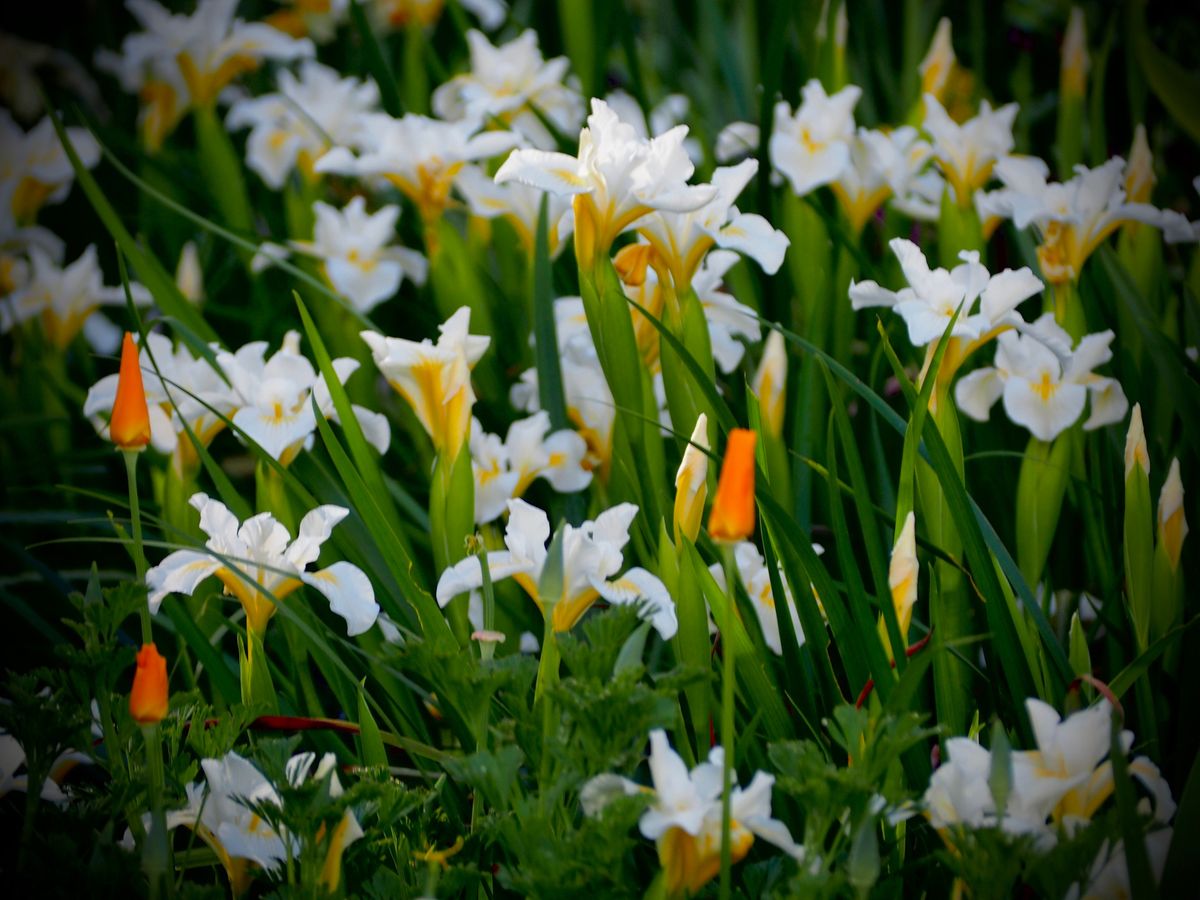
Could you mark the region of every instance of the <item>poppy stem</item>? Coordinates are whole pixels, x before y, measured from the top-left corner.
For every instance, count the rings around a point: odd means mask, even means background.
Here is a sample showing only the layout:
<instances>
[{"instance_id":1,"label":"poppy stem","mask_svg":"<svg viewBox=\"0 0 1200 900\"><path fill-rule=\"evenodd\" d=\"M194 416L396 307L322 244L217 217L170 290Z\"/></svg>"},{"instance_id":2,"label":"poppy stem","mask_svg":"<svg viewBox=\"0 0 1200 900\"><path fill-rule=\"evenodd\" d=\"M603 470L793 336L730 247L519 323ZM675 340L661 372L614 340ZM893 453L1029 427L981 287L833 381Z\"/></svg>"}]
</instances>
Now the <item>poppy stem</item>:
<instances>
[{"instance_id":1,"label":"poppy stem","mask_svg":"<svg viewBox=\"0 0 1200 900\"><path fill-rule=\"evenodd\" d=\"M721 543L721 550L725 576L727 599L721 630L722 663L721 741L723 749L722 788L722 820L719 896L722 900L728 900L731 894L732 843L731 838L731 800L734 747L734 681L735 675L733 637L736 609L737 569L734 559L734 543Z\"/></svg>"},{"instance_id":2,"label":"poppy stem","mask_svg":"<svg viewBox=\"0 0 1200 900\"><path fill-rule=\"evenodd\" d=\"M127 475L134 562L138 585L144 585L147 567L144 549L136 473L138 450L123 450ZM153 643L150 611L148 603L140 605L141 632L143 645Z\"/></svg>"}]
</instances>

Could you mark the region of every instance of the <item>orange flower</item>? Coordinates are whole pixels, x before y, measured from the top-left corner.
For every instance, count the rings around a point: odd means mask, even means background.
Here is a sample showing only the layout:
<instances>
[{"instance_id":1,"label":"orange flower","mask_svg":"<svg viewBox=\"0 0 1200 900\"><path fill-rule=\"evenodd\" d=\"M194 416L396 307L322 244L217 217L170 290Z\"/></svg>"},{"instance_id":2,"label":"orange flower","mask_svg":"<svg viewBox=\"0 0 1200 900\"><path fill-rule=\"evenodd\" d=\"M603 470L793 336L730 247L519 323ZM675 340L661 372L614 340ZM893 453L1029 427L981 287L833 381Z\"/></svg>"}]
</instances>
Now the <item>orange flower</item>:
<instances>
[{"instance_id":1,"label":"orange flower","mask_svg":"<svg viewBox=\"0 0 1200 900\"><path fill-rule=\"evenodd\" d=\"M166 668L166 661L158 652L154 643L143 645L137 656L137 667L130 696L130 712L135 721L143 725L151 725L160 721L166 716L168 708L168 680Z\"/></svg>"},{"instance_id":2,"label":"orange flower","mask_svg":"<svg viewBox=\"0 0 1200 900\"><path fill-rule=\"evenodd\" d=\"M134 343L131 334L126 331L123 344L116 396L110 420L110 435L117 447L123 450L139 450L150 441L151 430L137 347Z\"/></svg>"},{"instance_id":3,"label":"orange flower","mask_svg":"<svg viewBox=\"0 0 1200 900\"><path fill-rule=\"evenodd\" d=\"M755 523L754 485L755 475L755 456L756 432L746 429L734 429L730 432L716 493L710 513L708 528L711 538L720 541L739 541L747 539L753 534Z\"/></svg>"}]
</instances>

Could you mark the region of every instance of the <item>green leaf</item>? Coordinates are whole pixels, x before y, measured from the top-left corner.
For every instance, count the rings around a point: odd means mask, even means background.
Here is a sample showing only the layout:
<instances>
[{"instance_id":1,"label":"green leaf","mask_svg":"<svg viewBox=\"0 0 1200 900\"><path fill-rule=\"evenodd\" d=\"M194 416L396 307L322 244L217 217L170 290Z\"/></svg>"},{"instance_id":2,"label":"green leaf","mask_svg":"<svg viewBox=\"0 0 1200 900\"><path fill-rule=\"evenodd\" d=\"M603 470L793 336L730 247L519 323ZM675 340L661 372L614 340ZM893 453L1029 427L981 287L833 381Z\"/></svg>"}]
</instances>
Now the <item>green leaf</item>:
<instances>
[{"instance_id":1,"label":"green leaf","mask_svg":"<svg viewBox=\"0 0 1200 900\"><path fill-rule=\"evenodd\" d=\"M1200 880L1200 855L1195 852L1195 837L1200 831L1200 755L1194 759L1173 820L1174 833L1168 853L1160 886L1160 897L1185 897Z\"/></svg>"},{"instance_id":2,"label":"green leaf","mask_svg":"<svg viewBox=\"0 0 1200 900\"><path fill-rule=\"evenodd\" d=\"M391 500L391 492L387 489L380 466L378 453L366 440L356 413L317 328L299 294L293 291L293 296L319 368L331 396L349 450L357 470L387 521L388 525L406 551L407 558L411 559L413 551L404 537L399 516Z\"/></svg>"},{"instance_id":3,"label":"green leaf","mask_svg":"<svg viewBox=\"0 0 1200 900\"><path fill-rule=\"evenodd\" d=\"M792 736L792 727L780 697L780 692L764 666L763 661L755 652L753 643L741 620L735 616L733 630L728 639L737 659L737 677L745 689L747 707L762 715L767 734L772 740ZM707 600L716 621L723 621L728 599L702 561L695 547L688 542L683 545L685 551L691 558L703 595Z\"/></svg>"},{"instance_id":4,"label":"green leaf","mask_svg":"<svg viewBox=\"0 0 1200 900\"><path fill-rule=\"evenodd\" d=\"M434 600L415 580L412 573L412 563L375 501L374 497L352 464L313 398L313 409L320 435L358 513L364 522L387 562L389 570L401 588L404 599L416 615L422 634L434 645L453 638L446 620Z\"/></svg>"},{"instance_id":5,"label":"green leaf","mask_svg":"<svg viewBox=\"0 0 1200 900\"><path fill-rule=\"evenodd\" d=\"M366 16L359 0L351 0L350 5L351 18L367 57L367 65L372 77L379 87L382 106L389 115L399 117L403 112L396 81L378 40Z\"/></svg>"},{"instance_id":6,"label":"green leaf","mask_svg":"<svg viewBox=\"0 0 1200 900\"><path fill-rule=\"evenodd\" d=\"M1115 696L1119 698L1125 693L1146 673L1153 662L1182 637L1184 633L1200 622L1200 614L1184 624L1178 626L1153 642L1111 680L1109 686Z\"/></svg>"},{"instance_id":7,"label":"green leaf","mask_svg":"<svg viewBox=\"0 0 1200 900\"><path fill-rule=\"evenodd\" d=\"M1200 109L1195 102L1200 93L1200 77L1172 60L1156 47L1145 35L1141 33L1135 40L1136 54L1148 84L1181 128L1189 134L1194 141L1200 142Z\"/></svg>"},{"instance_id":8,"label":"green leaf","mask_svg":"<svg viewBox=\"0 0 1200 900\"><path fill-rule=\"evenodd\" d=\"M535 352L540 407L547 412L553 431L570 427L567 415L556 329L548 231L548 198L543 196L539 209L533 260L533 296Z\"/></svg>"},{"instance_id":9,"label":"green leaf","mask_svg":"<svg viewBox=\"0 0 1200 900\"><path fill-rule=\"evenodd\" d=\"M840 491L830 489L830 525L835 537L839 567L847 587L852 624L857 637L858 649L838 644L842 654L862 654L876 687L885 701L892 688L894 677L866 596L845 515ZM835 414L831 412L826 445L830 478L836 482L838 475L838 452L833 421ZM823 599L827 612L830 603ZM881 605L892 606L881 599Z\"/></svg>"},{"instance_id":10,"label":"green leaf","mask_svg":"<svg viewBox=\"0 0 1200 900\"><path fill-rule=\"evenodd\" d=\"M1150 900L1158 895L1150 866L1145 843L1142 819L1137 810L1137 797L1128 769L1128 764L1120 738L1121 729L1118 716L1114 713L1112 721L1109 759L1112 767L1112 776L1124 846L1124 851L1132 900Z\"/></svg>"},{"instance_id":11,"label":"green leaf","mask_svg":"<svg viewBox=\"0 0 1200 900\"><path fill-rule=\"evenodd\" d=\"M363 764L369 766L381 766L386 767L388 763L387 753L377 724L366 701L365 691L363 690L364 682L360 682L358 693L358 716L360 732L360 741Z\"/></svg>"},{"instance_id":12,"label":"green leaf","mask_svg":"<svg viewBox=\"0 0 1200 900\"><path fill-rule=\"evenodd\" d=\"M1131 277L1110 247L1100 247L1094 255L1118 301L1128 309L1140 335L1148 357L1157 367L1162 386L1169 392L1172 400L1177 405L1184 436L1194 453L1200 450L1200 386L1188 373L1182 349L1167 337L1148 301L1137 289Z\"/></svg>"}]
</instances>

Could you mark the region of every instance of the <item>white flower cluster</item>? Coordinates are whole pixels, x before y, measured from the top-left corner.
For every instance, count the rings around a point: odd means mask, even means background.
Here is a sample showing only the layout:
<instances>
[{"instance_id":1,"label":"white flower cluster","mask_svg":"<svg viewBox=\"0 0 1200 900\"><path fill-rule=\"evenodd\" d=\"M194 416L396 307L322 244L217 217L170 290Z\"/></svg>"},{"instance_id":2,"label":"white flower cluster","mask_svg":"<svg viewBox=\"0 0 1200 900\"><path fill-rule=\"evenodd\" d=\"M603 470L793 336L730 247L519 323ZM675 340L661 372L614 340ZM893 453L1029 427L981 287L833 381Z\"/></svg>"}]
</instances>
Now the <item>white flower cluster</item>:
<instances>
[{"instance_id":1,"label":"white flower cluster","mask_svg":"<svg viewBox=\"0 0 1200 900\"><path fill-rule=\"evenodd\" d=\"M1109 757L1112 707L1105 699L1064 719L1049 705L1032 697L1025 703L1036 741L1036 750L1012 752L1008 792L1001 812L992 791L993 754L969 738L959 737L947 740L947 759L934 773L923 800L931 824L940 831L960 826L973 829L998 827L1013 835L1030 835L1043 850L1056 844L1059 829L1071 836L1091 820L1114 791L1112 765ZM1153 762L1144 756L1129 761L1129 771L1149 793L1138 806L1142 814L1152 814L1156 823L1169 823L1176 809L1169 786ZM1132 732L1122 731L1120 739L1122 751L1127 753L1133 741Z\"/></svg>"}]
</instances>

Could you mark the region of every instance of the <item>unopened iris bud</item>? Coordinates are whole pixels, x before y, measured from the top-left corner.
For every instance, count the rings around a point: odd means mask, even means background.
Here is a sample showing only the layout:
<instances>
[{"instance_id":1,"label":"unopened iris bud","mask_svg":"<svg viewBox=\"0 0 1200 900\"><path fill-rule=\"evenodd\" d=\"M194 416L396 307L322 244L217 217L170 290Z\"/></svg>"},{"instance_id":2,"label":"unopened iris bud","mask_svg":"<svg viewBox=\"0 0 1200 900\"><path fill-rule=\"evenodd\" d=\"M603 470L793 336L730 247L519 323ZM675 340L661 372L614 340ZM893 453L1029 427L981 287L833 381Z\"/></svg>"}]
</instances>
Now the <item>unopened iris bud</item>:
<instances>
[{"instance_id":1,"label":"unopened iris bud","mask_svg":"<svg viewBox=\"0 0 1200 900\"><path fill-rule=\"evenodd\" d=\"M1160 494L1158 509L1158 540L1160 545L1164 547L1173 572L1178 570L1183 542L1188 532L1188 526L1184 512L1183 501L1184 491L1180 474L1179 462L1176 457L1172 462L1167 478Z\"/></svg>"},{"instance_id":2,"label":"unopened iris bud","mask_svg":"<svg viewBox=\"0 0 1200 900\"><path fill-rule=\"evenodd\" d=\"M1133 473L1135 466L1140 466L1148 477L1150 470L1150 464L1146 442L1140 404L1135 404L1132 411L1125 447L1124 457L1125 463L1125 476L1126 480Z\"/></svg>"},{"instance_id":3,"label":"unopened iris bud","mask_svg":"<svg viewBox=\"0 0 1200 900\"><path fill-rule=\"evenodd\" d=\"M785 413L787 366L787 356L783 337L780 332L772 330L766 341L762 361L751 383L751 387L759 402L761 420L768 431L777 438L782 435Z\"/></svg>"},{"instance_id":4,"label":"unopened iris bud","mask_svg":"<svg viewBox=\"0 0 1200 900\"><path fill-rule=\"evenodd\" d=\"M947 84L956 61L951 38L951 21L944 16L939 23L926 55L919 65L922 81L921 95L932 94L940 101L944 101Z\"/></svg>"},{"instance_id":5,"label":"unopened iris bud","mask_svg":"<svg viewBox=\"0 0 1200 900\"><path fill-rule=\"evenodd\" d=\"M1086 78L1090 65L1087 47L1087 34L1084 13L1081 7L1076 6L1072 8L1062 48L1061 90L1064 95L1083 97L1086 89Z\"/></svg>"},{"instance_id":6,"label":"unopened iris bud","mask_svg":"<svg viewBox=\"0 0 1200 900\"><path fill-rule=\"evenodd\" d=\"M1148 142L1146 130L1144 124L1138 124L1135 129L1135 133L1125 173L1125 189L1127 203L1149 203L1155 180L1153 169L1153 157Z\"/></svg>"},{"instance_id":7,"label":"unopened iris bud","mask_svg":"<svg viewBox=\"0 0 1200 900\"><path fill-rule=\"evenodd\" d=\"M754 431L746 429L733 429L729 434L724 460L708 524L709 533L713 540L731 542L746 540L753 534L755 524L755 447L757 435Z\"/></svg>"},{"instance_id":8,"label":"unopened iris bud","mask_svg":"<svg viewBox=\"0 0 1200 900\"><path fill-rule=\"evenodd\" d=\"M165 660L158 652L154 643L143 645L136 658L136 670L130 697L130 712L133 719L141 725L152 725L158 723L168 714L168 679Z\"/></svg>"},{"instance_id":9,"label":"unopened iris bud","mask_svg":"<svg viewBox=\"0 0 1200 900\"><path fill-rule=\"evenodd\" d=\"M911 510L907 515L903 527L893 550L890 563L888 580L901 636L906 641L917 596L919 566L916 554L915 531L915 516Z\"/></svg>"},{"instance_id":10,"label":"unopened iris bud","mask_svg":"<svg viewBox=\"0 0 1200 900\"><path fill-rule=\"evenodd\" d=\"M116 395L110 420L110 437L120 450L140 450L149 443L151 436L149 413L144 388L137 345L133 342L132 335L126 331L123 343Z\"/></svg>"},{"instance_id":11,"label":"unopened iris bud","mask_svg":"<svg viewBox=\"0 0 1200 900\"><path fill-rule=\"evenodd\" d=\"M693 542L696 538L707 497L708 443L706 414L700 413L689 444L685 450L681 464L676 475L675 484L676 491L674 513L675 538L677 543L683 535Z\"/></svg>"}]
</instances>

